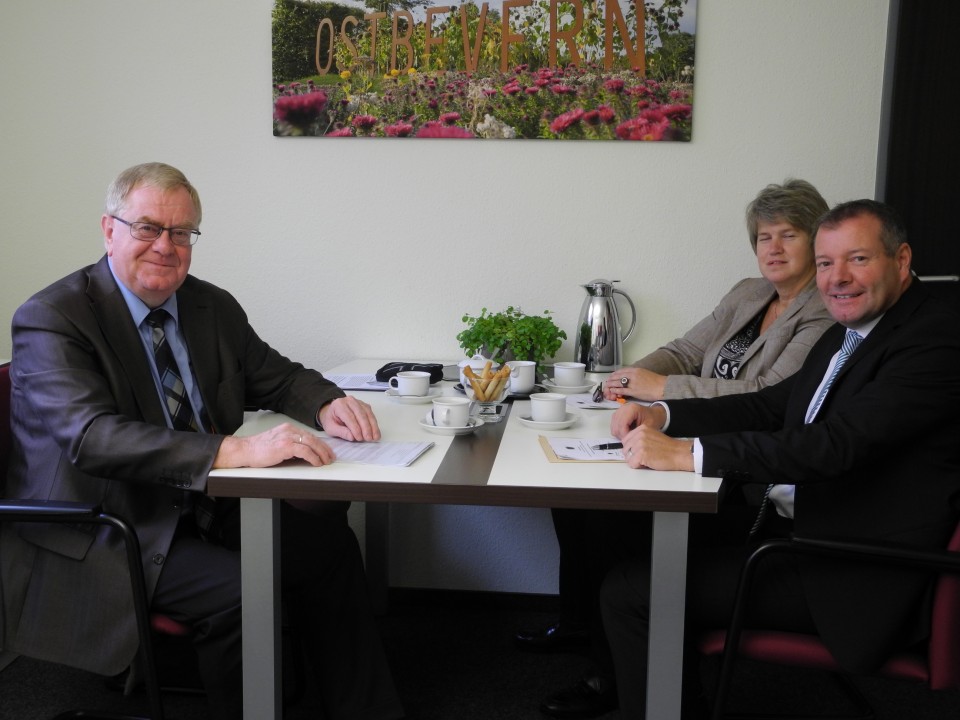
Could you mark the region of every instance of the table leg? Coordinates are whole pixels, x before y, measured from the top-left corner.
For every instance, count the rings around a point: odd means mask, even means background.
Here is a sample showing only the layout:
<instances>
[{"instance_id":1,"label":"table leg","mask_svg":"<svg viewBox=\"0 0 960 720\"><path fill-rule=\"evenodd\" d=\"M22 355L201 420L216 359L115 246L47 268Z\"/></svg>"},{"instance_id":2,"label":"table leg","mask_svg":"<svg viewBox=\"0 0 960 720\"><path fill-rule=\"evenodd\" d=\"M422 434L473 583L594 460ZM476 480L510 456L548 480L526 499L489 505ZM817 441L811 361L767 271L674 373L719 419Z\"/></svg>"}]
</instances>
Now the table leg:
<instances>
[{"instance_id":1,"label":"table leg","mask_svg":"<svg viewBox=\"0 0 960 720\"><path fill-rule=\"evenodd\" d=\"M372 606L375 613L381 615L386 613L388 606L389 570L389 522L390 504L383 502L366 502L365 507L365 567Z\"/></svg>"},{"instance_id":2,"label":"table leg","mask_svg":"<svg viewBox=\"0 0 960 720\"><path fill-rule=\"evenodd\" d=\"M688 513L654 512L653 517L653 535L651 565L651 583L648 674L647 717L665 720L679 720L681 709L684 621L687 549L689 517Z\"/></svg>"},{"instance_id":3,"label":"table leg","mask_svg":"<svg viewBox=\"0 0 960 720\"><path fill-rule=\"evenodd\" d=\"M242 498L241 503L241 558L243 653L243 695L244 717L260 720L279 720L282 716L282 664L280 606L280 500Z\"/></svg>"}]
</instances>

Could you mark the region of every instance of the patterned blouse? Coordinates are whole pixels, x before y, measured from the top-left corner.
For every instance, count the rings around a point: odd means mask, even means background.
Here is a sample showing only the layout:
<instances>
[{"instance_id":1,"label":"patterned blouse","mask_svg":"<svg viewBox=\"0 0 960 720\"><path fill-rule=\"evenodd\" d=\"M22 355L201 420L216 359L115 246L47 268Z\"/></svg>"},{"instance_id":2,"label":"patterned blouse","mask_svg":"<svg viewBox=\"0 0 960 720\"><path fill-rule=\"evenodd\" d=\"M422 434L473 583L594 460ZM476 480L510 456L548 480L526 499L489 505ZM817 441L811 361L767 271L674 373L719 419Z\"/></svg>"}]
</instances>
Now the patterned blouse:
<instances>
[{"instance_id":1,"label":"patterned blouse","mask_svg":"<svg viewBox=\"0 0 960 720\"><path fill-rule=\"evenodd\" d=\"M714 363L713 374L714 378L729 380L736 379L743 356L755 340L759 337L761 324L768 308L764 307L742 330L727 341L721 349Z\"/></svg>"}]
</instances>

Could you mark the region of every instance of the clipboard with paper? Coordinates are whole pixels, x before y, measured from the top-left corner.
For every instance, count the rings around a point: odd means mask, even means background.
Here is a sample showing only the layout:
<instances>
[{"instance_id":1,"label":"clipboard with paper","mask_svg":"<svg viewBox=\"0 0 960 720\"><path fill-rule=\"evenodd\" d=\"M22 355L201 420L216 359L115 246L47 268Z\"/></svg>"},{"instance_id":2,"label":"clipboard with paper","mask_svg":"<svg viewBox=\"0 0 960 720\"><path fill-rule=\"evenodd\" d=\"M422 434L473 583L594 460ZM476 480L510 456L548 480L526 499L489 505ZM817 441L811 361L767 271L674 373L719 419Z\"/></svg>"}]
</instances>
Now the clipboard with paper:
<instances>
[{"instance_id":1,"label":"clipboard with paper","mask_svg":"<svg viewBox=\"0 0 960 720\"><path fill-rule=\"evenodd\" d=\"M555 463L576 462L625 462L620 442L614 437L594 438L546 437L541 435L537 438L549 462Z\"/></svg>"}]
</instances>

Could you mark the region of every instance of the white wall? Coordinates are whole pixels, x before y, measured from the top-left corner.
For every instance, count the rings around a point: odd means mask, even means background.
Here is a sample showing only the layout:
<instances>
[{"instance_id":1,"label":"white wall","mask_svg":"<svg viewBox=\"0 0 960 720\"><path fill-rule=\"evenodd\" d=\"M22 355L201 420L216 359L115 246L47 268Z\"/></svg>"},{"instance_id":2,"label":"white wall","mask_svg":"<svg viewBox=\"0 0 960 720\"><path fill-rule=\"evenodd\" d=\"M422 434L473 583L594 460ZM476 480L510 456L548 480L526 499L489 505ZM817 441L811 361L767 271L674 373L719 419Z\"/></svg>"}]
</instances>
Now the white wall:
<instances>
[{"instance_id":1,"label":"white wall","mask_svg":"<svg viewBox=\"0 0 960 720\"><path fill-rule=\"evenodd\" d=\"M640 325L625 349L634 358L692 325L739 277L757 274L743 226L743 207L763 185L795 175L813 181L830 203L874 194L888 0L700 0L698 14L694 127L692 143L641 144L527 141L370 141L273 138L271 133L270 0L24 1L0 4L0 208L5 246L0 274L0 322L7 324L16 306L37 289L101 255L99 220L105 188L119 170L138 162L157 159L179 166L200 190L204 205L203 236L194 253L194 273L232 290L248 310L255 328L278 349L321 368L358 356L456 358L461 314L514 304L534 313L549 307L569 333L579 310L583 283L598 277L617 278L639 307ZM393 585L555 592L555 546L547 510L403 507L394 509ZM501 256L500 262L477 264L468 261L476 249ZM9 333L0 333L0 357L10 357Z\"/></svg>"}]
</instances>

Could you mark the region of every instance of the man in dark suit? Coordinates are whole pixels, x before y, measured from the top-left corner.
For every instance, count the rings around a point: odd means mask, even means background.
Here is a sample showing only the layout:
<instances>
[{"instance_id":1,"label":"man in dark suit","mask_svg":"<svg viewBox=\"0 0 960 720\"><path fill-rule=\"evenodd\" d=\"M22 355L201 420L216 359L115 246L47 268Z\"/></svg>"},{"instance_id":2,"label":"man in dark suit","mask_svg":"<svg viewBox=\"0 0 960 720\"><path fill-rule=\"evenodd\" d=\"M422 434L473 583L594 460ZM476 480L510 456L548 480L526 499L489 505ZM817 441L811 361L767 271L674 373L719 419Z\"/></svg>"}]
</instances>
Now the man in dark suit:
<instances>
[{"instance_id":1,"label":"man in dark suit","mask_svg":"<svg viewBox=\"0 0 960 720\"><path fill-rule=\"evenodd\" d=\"M891 208L873 201L855 201L837 206L820 220L815 241L818 286L829 312L840 323L827 331L795 375L760 392L706 400L695 399L621 408L615 415L611 432L622 440L629 465L664 470L699 470L706 476L723 477L730 502L717 515L692 517L687 590L687 639L694 639L699 628L724 626L728 622L740 566L750 548L747 539L791 534L810 537L842 536L942 549L956 525L960 506L960 352L957 317L926 293L910 273L911 253L902 225ZM930 577L873 566L844 566L784 559L764 565L751 615L763 627L818 632L842 666L853 672L874 670L890 652L924 638L920 609L928 597ZM620 566L607 576L601 595L605 631L611 645L623 718L644 717L649 572L640 559ZM758 524L756 506L733 504L734 498L761 497L770 489ZM685 709L697 700L685 681Z\"/></svg>"},{"instance_id":2,"label":"man in dark suit","mask_svg":"<svg viewBox=\"0 0 960 720\"><path fill-rule=\"evenodd\" d=\"M252 437L232 437L249 406L279 411L333 436L359 442L380 439L378 424L369 406L346 395L321 375L280 355L257 336L236 300L225 291L187 274L202 214L198 193L178 169L154 162L125 170L111 185L101 223L107 256L42 290L18 309L13 319L12 410L13 448L5 494L14 497L90 502L128 519L138 533L151 608L190 625L213 718L242 718L238 502L205 496L207 473L217 467L266 467L296 457L318 466L335 461L333 450L316 435L287 424ZM106 674L116 674L132 662L138 645L122 550L105 531L87 531L61 525L5 526L1 532L5 635L0 644L13 651ZM327 718L387 720L403 715L370 610L359 548L342 506L312 515L284 504L282 512L282 589L291 614L300 618Z\"/></svg>"}]
</instances>

